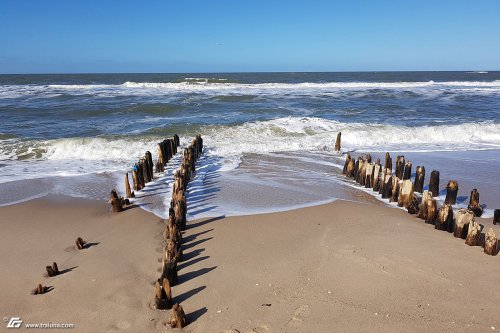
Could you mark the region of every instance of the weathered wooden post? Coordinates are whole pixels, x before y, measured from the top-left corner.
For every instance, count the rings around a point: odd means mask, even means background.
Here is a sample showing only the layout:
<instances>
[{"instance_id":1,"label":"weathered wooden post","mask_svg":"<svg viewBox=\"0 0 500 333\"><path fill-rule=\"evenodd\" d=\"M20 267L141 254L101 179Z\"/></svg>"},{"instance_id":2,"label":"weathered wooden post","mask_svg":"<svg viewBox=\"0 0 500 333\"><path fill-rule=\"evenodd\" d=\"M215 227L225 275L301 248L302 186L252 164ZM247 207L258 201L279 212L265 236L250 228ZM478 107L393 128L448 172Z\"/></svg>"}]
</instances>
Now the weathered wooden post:
<instances>
[{"instance_id":1,"label":"weathered wooden post","mask_svg":"<svg viewBox=\"0 0 500 333\"><path fill-rule=\"evenodd\" d=\"M154 172L153 168L154 166L151 152L146 150L145 157L147 161L149 170L150 178L152 181L154 177Z\"/></svg>"},{"instance_id":2,"label":"weathered wooden post","mask_svg":"<svg viewBox=\"0 0 500 333\"><path fill-rule=\"evenodd\" d=\"M435 223L435 229L440 230L447 231L451 232L453 228L453 209L451 205L447 204L445 204L440 208L438 213L438 217Z\"/></svg>"},{"instance_id":3,"label":"weathered wooden post","mask_svg":"<svg viewBox=\"0 0 500 333\"><path fill-rule=\"evenodd\" d=\"M421 199L421 203L417 217L422 219L427 220L427 214L428 210L427 205L430 199L432 199L432 196L430 192L428 191L424 191Z\"/></svg>"},{"instance_id":4,"label":"weathered wooden post","mask_svg":"<svg viewBox=\"0 0 500 333\"><path fill-rule=\"evenodd\" d=\"M400 180L398 177L394 176L392 178L392 192L390 200L390 202L398 202L399 193L400 189Z\"/></svg>"},{"instance_id":5,"label":"weathered wooden post","mask_svg":"<svg viewBox=\"0 0 500 333\"><path fill-rule=\"evenodd\" d=\"M445 204L449 204L453 205L457 203L456 202L458 191L458 182L454 180L450 180L447 185L446 190L447 188L447 192L445 200Z\"/></svg>"},{"instance_id":6,"label":"weathered wooden post","mask_svg":"<svg viewBox=\"0 0 500 333\"><path fill-rule=\"evenodd\" d=\"M439 195L439 175L440 177L439 171L435 170L434 170L431 172L429 185L429 190L433 197L435 197Z\"/></svg>"},{"instance_id":7,"label":"weathered wooden post","mask_svg":"<svg viewBox=\"0 0 500 333\"><path fill-rule=\"evenodd\" d=\"M493 224L496 225L497 223L500 224L500 209L495 209L494 212Z\"/></svg>"},{"instance_id":8,"label":"weathered wooden post","mask_svg":"<svg viewBox=\"0 0 500 333\"><path fill-rule=\"evenodd\" d=\"M425 167L423 166L417 166L416 171L415 181L415 185L414 188L415 192L421 193L423 192L425 173Z\"/></svg>"},{"instance_id":9,"label":"weathered wooden post","mask_svg":"<svg viewBox=\"0 0 500 333\"><path fill-rule=\"evenodd\" d=\"M385 159L385 163L384 167L392 171L392 159L389 153L390 152L386 152Z\"/></svg>"},{"instance_id":10,"label":"weathered wooden post","mask_svg":"<svg viewBox=\"0 0 500 333\"><path fill-rule=\"evenodd\" d=\"M478 246L479 244L480 236L481 232L481 228L479 224L473 220L469 223L468 231L465 243L466 244L470 246Z\"/></svg>"},{"instance_id":11,"label":"weathered wooden post","mask_svg":"<svg viewBox=\"0 0 500 333\"><path fill-rule=\"evenodd\" d=\"M383 185L382 192L382 198L385 199L390 199L392 195L392 192L393 176L389 175L386 174ZM390 172L390 170L387 169L385 170Z\"/></svg>"},{"instance_id":12,"label":"weathered wooden post","mask_svg":"<svg viewBox=\"0 0 500 333\"><path fill-rule=\"evenodd\" d=\"M155 293L155 304L157 309L171 309L172 307L172 299L171 288L169 284L168 279L164 278L162 284L160 284L160 280L157 281L155 285L156 288Z\"/></svg>"},{"instance_id":13,"label":"weathered wooden post","mask_svg":"<svg viewBox=\"0 0 500 333\"><path fill-rule=\"evenodd\" d=\"M110 194L109 203L111 204L113 212L119 212L123 211L122 200L119 198L115 189L113 189Z\"/></svg>"},{"instance_id":14,"label":"weathered wooden post","mask_svg":"<svg viewBox=\"0 0 500 333\"><path fill-rule=\"evenodd\" d=\"M374 167L373 177L373 181L372 185L373 191L378 192L380 188L380 184L381 170L380 160L377 160L377 162Z\"/></svg>"},{"instance_id":15,"label":"weathered wooden post","mask_svg":"<svg viewBox=\"0 0 500 333\"><path fill-rule=\"evenodd\" d=\"M164 278L167 278L169 282L170 286L175 286L177 283L177 262L176 260L172 260L168 261L167 260L163 260L163 266L162 273L160 278L161 282Z\"/></svg>"},{"instance_id":16,"label":"weathered wooden post","mask_svg":"<svg viewBox=\"0 0 500 333\"><path fill-rule=\"evenodd\" d=\"M41 284L37 284L39 285L33 290L31 292L32 295L36 295L45 294L47 291L48 293L48 287L44 286L41 285Z\"/></svg>"},{"instance_id":17,"label":"weathered wooden post","mask_svg":"<svg viewBox=\"0 0 500 333\"><path fill-rule=\"evenodd\" d=\"M166 163L166 160L164 154L163 148L162 146L162 142L161 142L157 144L158 159L158 163L160 163L163 167Z\"/></svg>"},{"instance_id":18,"label":"weathered wooden post","mask_svg":"<svg viewBox=\"0 0 500 333\"><path fill-rule=\"evenodd\" d=\"M172 307L172 314L171 318L168 322L168 325L172 328L182 328L186 326L187 324L186 317L183 309L181 305L177 303Z\"/></svg>"},{"instance_id":19,"label":"weathered wooden post","mask_svg":"<svg viewBox=\"0 0 500 333\"><path fill-rule=\"evenodd\" d=\"M418 199L415 194L413 194L410 199L410 201L408 204L407 209L408 213L413 215L418 213L419 209L419 206Z\"/></svg>"},{"instance_id":20,"label":"weathered wooden post","mask_svg":"<svg viewBox=\"0 0 500 333\"><path fill-rule=\"evenodd\" d=\"M126 194L126 198L134 198L135 196L134 192L132 192L130 186L129 182L128 173L126 173L125 182Z\"/></svg>"},{"instance_id":21,"label":"weathered wooden post","mask_svg":"<svg viewBox=\"0 0 500 333\"><path fill-rule=\"evenodd\" d=\"M368 163L366 160L362 159L361 159L359 163L359 165L357 181L359 184L364 185L365 181L366 173L366 167Z\"/></svg>"},{"instance_id":22,"label":"weathered wooden post","mask_svg":"<svg viewBox=\"0 0 500 333\"><path fill-rule=\"evenodd\" d=\"M46 266L47 275L48 277L52 277L60 274L60 271L58 269L57 263L55 262L54 261L52 266Z\"/></svg>"},{"instance_id":23,"label":"weathered wooden post","mask_svg":"<svg viewBox=\"0 0 500 333\"><path fill-rule=\"evenodd\" d=\"M346 176L352 178L354 177L355 169L355 164L354 159L350 159L350 160L347 167L346 172Z\"/></svg>"},{"instance_id":24,"label":"weathered wooden post","mask_svg":"<svg viewBox=\"0 0 500 333\"><path fill-rule=\"evenodd\" d=\"M412 198L414 193L413 184L410 179L405 179L407 180L403 180L402 184L400 186L400 191L398 199L398 206L407 208Z\"/></svg>"},{"instance_id":25,"label":"weathered wooden post","mask_svg":"<svg viewBox=\"0 0 500 333\"><path fill-rule=\"evenodd\" d=\"M335 146L335 151L338 153L340 153L341 147L341 133L340 131L337 135Z\"/></svg>"},{"instance_id":26,"label":"weathered wooden post","mask_svg":"<svg viewBox=\"0 0 500 333\"><path fill-rule=\"evenodd\" d=\"M466 209L459 209L455 216L454 235L454 237L459 238L465 238L468 232L469 223L474 220L474 214L470 211Z\"/></svg>"},{"instance_id":27,"label":"weathered wooden post","mask_svg":"<svg viewBox=\"0 0 500 333\"><path fill-rule=\"evenodd\" d=\"M407 180L411 178L412 163L409 161L408 160L405 164L404 168L403 179L403 180Z\"/></svg>"},{"instance_id":28,"label":"weathered wooden post","mask_svg":"<svg viewBox=\"0 0 500 333\"><path fill-rule=\"evenodd\" d=\"M75 242L78 250L81 250L85 248L87 243L80 237L78 237Z\"/></svg>"},{"instance_id":29,"label":"weathered wooden post","mask_svg":"<svg viewBox=\"0 0 500 333\"><path fill-rule=\"evenodd\" d=\"M490 228L488 232L487 232L485 236L485 240L484 253L488 254L489 255L496 255L498 252L497 247L498 249L498 241L494 232L492 228Z\"/></svg>"},{"instance_id":30,"label":"weathered wooden post","mask_svg":"<svg viewBox=\"0 0 500 333\"><path fill-rule=\"evenodd\" d=\"M372 163L366 163L366 170L365 175L366 173L365 184L365 188L370 188L372 187L372 183L374 168L374 164Z\"/></svg>"},{"instance_id":31,"label":"weathered wooden post","mask_svg":"<svg viewBox=\"0 0 500 333\"><path fill-rule=\"evenodd\" d=\"M483 212L483 208L480 206L479 199L479 193L476 188L471 191L471 193L468 208L469 210L473 211L474 215L478 217L480 217L481 216Z\"/></svg>"},{"instance_id":32,"label":"weathered wooden post","mask_svg":"<svg viewBox=\"0 0 500 333\"><path fill-rule=\"evenodd\" d=\"M405 160L404 156L399 156L399 154L396 158L395 175L397 178L401 179L403 178L404 170Z\"/></svg>"},{"instance_id":33,"label":"weathered wooden post","mask_svg":"<svg viewBox=\"0 0 500 333\"><path fill-rule=\"evenodd\" d=\"M346 157L342 173L345 175L346 175L347 171L347 167L348 167L350 160L351 162L351 157L349 153L348 154L347 152Z\"/></svg>"},{"instance_id":34,"label":"weathered wooden post","mask_svg":"<svg viewBox=\"0 0 500 333\"><path fill-rule=\"evenodd\" d=\"M431 197L432 198L428 198L426 204L426 210L427 208L425 223L430 224L434 224L436 220L437 216L437 204L435 199Z\"/></svg>"}]
</instances>

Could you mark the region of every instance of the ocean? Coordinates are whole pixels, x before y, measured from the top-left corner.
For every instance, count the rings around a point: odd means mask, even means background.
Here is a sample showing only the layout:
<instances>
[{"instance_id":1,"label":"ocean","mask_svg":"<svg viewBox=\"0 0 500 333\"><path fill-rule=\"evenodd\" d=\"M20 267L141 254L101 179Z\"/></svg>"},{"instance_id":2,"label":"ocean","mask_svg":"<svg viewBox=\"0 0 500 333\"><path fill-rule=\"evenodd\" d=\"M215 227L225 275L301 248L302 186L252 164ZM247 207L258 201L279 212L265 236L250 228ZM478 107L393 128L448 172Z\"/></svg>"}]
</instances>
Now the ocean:
<instances>
[{"instance_id":1,"label":"ocean","mask_svg":"<svg viewBox=\"0 0 500 333\"><path fill-rule=\"evenodd\" d=\"M354 154L368 152L379 158L389 151L393 157L402 154L416 166L424 165L427 171L426 180L433 169L441 171L442 200L447 182L455 178L459 184L458 207L467 206L470 190L479 189L486 216L492 216L492 210L500 207L500 72L360 72L356 73L269 73L141 74L0 75L0 206L52 194L106 200L113 186L123 193L125 172L149 149L155 158L157 142L177 132L184 146L198 133L204 137L205 151L188 196L190 217L251 214L283 210L329 202L338 198L350 200L364 200L372 194L361 190L342 177L343 158L333 153L336 134L342 131L342 151ZM137 200L141 207L164 217L170 200L171 176L179 161L178 156L162 176L140 193Z\"/></svg>"}]
</instances>

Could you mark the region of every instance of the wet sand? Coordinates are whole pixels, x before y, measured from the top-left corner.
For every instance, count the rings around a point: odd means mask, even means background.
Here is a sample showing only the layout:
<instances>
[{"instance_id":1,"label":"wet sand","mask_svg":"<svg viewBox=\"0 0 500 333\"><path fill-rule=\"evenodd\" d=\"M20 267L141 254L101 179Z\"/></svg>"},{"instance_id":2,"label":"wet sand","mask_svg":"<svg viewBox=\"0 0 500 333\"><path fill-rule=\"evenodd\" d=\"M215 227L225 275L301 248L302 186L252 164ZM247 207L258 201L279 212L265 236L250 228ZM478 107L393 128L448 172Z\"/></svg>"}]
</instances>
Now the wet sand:
<instances>
[{"instance_id":1,"label":"wet sand","mask_svg":"<svg viewBox=\"0 0 500 333\"><path fill-rule=\"evenodd\" d=\"M172 288L174 301L181 302L190 323L184 330L188 332L326 332L337 331L418 332L427 331L474 332L500 330L499 306L500 302L500 256L486 256L480 247L470 247L446 232L439 231L400 210L392 209L379 202L359 203L338 200L330 204L277 213L232 217L205 218L187 223L189 227L184 234L184 261L179 264L179 285ZM157 217L138 208L132 208L122 213L112 214L104 202L51 197L0 208L0 242L1 278L0 311L4 317L20 316L26 323L41 322L75 323L73 332L164 331L170 312L152 309L154 292L153 283L158 276L164 243L162 232L165 226ZM51 278L44 278L45 265L57 262L64 274ZM53 287L49 294L33 296L29 293L39 283ZM80 236L95 245L77 252L73 243ZM492 227L491 219L478 219L487 228ZM495 232L500 236L500 226L494 226Z\"/></svg>"}]
</instances>

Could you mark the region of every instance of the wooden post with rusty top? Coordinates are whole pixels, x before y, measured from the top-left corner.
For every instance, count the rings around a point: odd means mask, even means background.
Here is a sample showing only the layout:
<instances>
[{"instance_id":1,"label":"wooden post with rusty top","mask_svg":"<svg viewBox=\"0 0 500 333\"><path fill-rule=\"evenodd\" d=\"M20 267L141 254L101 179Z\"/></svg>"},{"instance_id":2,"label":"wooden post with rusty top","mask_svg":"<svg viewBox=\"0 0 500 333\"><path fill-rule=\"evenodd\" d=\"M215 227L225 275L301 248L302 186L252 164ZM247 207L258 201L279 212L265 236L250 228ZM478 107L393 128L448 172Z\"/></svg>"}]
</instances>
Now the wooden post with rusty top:
<instances>
[{"instance_id":1,"label":"wooden post with rusty top","mask_svg":"<svg viewBox=\"0 0 500 333\"><path fill-rule=\"evenodd\" d=\"M445 200L445 204L449 204L453 205L457 203L456 202L458 191L458 182L455 180L450 180L447 185L446 189L447 189L446 199Z\"/></svg>"},{"instance_id":2,"label":"wooden post with rusty top","mask_svg":"<svg viewBox=\"0 0 500 333\"><path fill-rule=\"evenodd\" d=\"M415 181L415 185L414 188L415 192L422 193L423 191L425 175L425 167L423 166L417 166L416 171Z\"/></svg>"},{"instance_id":3,"label":"wooden post with rusty top","mask_svg":"<svg viewBox=\"0 0 500 333\"><path fill-rule=\"evenodd\" d=\"M341 149L341 133L340 131L337 135L335 146L335 151L338 153L340 153Z\"/></svg>"},{"instance_id":4,"label":"wooden post with rusty top","mask_svg":"<svg viewBox=\"0 0 500 333\"><path fill-rule=\"evenodd\" d=\"M433 197L435 197L439 195L439 179L440 175L439 171L435 170L434 170L431 172L429 185L429 190Z\"/></svg>"}]
</instances>

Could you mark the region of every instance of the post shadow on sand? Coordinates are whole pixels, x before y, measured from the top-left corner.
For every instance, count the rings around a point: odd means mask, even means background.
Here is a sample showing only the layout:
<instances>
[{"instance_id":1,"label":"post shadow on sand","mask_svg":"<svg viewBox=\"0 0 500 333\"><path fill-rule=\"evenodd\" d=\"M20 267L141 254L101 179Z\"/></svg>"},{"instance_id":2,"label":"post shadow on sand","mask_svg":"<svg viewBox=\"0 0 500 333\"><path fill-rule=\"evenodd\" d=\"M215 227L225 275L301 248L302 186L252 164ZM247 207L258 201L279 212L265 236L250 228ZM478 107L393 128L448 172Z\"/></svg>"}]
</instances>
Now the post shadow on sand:
<instances>
[{"instance_id":1,"label":"post shadow on sand","mask_svg":"<svg viewBox=\"0 0 500 333\"><path fill-rule=\"evenodd\" d=\"M217 267L218 266L214 266L212 267L199 269L199 270L188 272L178 276L178 285L191 280L197 277L201 276L210 272L216 269Z\"/></svg>"},{"instance_id":2,"label":"post shadow on sand","mask_svg":"<svg viewBox=\"0 0 500 333\"><path fill-rule=\"evenodd\" d=\"M187 229L191 229L199 227L209 223L211 223L225 218L225 215L221 215L221 216L210 218L205 219L201 221L194 223L188 223L187 228Z\"/></svg>"},{"instance_id":3,"label":"post shadow on sand","mask_svg":"<svg viewBox=\"0 0 500 333\"><path fill-rule=\"evenodd\" d=\"M201 257L198 257L193 259L189 261L186 261L186 260L181 263L180 262L177 266L177 270L179 271L192 265L196 263L207 259L211 257L209 256L205 256Z\"/></svg>"},{"instance_id":4,"label":"post shadow on sand","mask_svg":"<svg viewBox=\"0 0 500 333\"><path fill-rule=\"evenodd\" d=\"M181 303L185 301L191 297L195 295L206 288L206 286L201 286L188 291L184 293L177 296L173 297L173 303Z\"/></svg>"},{"instance_id":5,"label":"post shadow on sand","mask_svg":"<svg viewBox=\"0 0 500 333\"><path fill-rule=\"evenodd\" d=\"M182 246L183 250L189 249L207 241L212 239L214 237L210 237L195 241L194 241L188 244L183 244Z\"/></svg>"},{"instance_id":6,"label":"post shadow on sand","mask_svg":"<svg viewBox=\"0 0 500 333\"><path fill-rule=\"evenodd\" d=\"M205 251L205 248L200 248L202 249L196 249L188 253L183 253L181 262L188 261L200 255L201 253Z\"/></svg>"},{"instance_id":7,"label":"post shadow on sand","mask_svg":"<svg viewBox=\"0 0 500 333\"><path fill-rule=\"evenodd\" d=\"M200 318L203 315L208 311L206 307L203 307L186 315L186 317L188 324L193 322Z\"/></svg>"},{"instance_id":8,"label":"post shadow on sand","mask_svg":"<svg viewBox=\"0 0 500 333\"><path fill-rule=\"evenodd\" d=\"M184 243L188 243L195 240L197 237L212 231L215 229L211 228L213 229L210 229L193 234L183 238L182 242Z\"/></svg>"},{"instance_id":9,"label":"post shadow on sand","mask_svg":"<svg viewBox=\"0 0 500 333\"><path fill-rule=\"evenodd\" d=\"M85 243L83 246L83 249L88 249L92 247L100 244L100 242L87 242L89 243Z\"/></svg>"},{"instance_id":10,"label":"post shadow on sand","mask_svg":"<svg viewBox=\"0 0 500 333\"><path fill-rule=\"evenodd\" d=\"M60 275L70 272L79 267L80 266L72 266L74 267L64 269L59 271L59 274L57 275Z\"/></svg>"}]
</instances>

